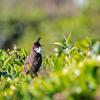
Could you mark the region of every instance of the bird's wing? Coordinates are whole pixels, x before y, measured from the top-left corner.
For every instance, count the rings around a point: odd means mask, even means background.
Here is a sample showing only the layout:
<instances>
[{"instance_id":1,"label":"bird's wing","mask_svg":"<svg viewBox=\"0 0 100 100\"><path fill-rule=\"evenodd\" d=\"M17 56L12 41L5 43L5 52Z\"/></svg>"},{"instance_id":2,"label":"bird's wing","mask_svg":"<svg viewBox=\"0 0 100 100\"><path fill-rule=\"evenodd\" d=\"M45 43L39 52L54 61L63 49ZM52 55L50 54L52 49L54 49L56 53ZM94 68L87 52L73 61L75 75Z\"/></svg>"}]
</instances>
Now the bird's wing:
<instances>
[{"instance_id":1,"label":"bird's wing","mask_svg":"<svg viewBox=\"0 0 100 100\"><path fill-rule=\"evenodd\" d=\"M34 61L32 67L32 71L35 73L38 71L41 65L42 61L42 56L39 54L37 54L34 59Z\"/></svg>"},{"instance_id":2,"label":"bird's wing","mask_svg":"<svg viewBox=\"0 0 100 100\"><path fill-rule=\"evenodd\" d=\"M24 68L25 73L28 73L30 69L33 73L37 73L37 71L38 71L40 67L42 62L42 58L41 54L35 54L37 55L34 54L29 56L28 56L25 61Z\"/></svg>"},{"instance_id":3,"label":"bird's wing","mask_svg":"<svg viewBox=\"0 0 100 100\"><path fill-rule=\"evenodd\" d=\"M25 73L28 73L30 68L31 66L32 68L32 64L31 60L32 60L31 56L28 56L25 61L24 68Z\"/></svg>"}]
</instances>

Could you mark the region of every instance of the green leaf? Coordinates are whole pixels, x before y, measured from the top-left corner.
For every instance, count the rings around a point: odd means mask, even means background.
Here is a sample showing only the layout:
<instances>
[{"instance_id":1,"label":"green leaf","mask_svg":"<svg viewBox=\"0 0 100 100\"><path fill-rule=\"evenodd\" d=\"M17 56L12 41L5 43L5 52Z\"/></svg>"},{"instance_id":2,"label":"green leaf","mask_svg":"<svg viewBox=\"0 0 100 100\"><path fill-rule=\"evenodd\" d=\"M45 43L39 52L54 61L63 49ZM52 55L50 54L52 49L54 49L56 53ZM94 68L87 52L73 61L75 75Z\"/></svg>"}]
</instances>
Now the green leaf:
<instances>
[{"instance_id":1,"label":"green leaf","mask_svg":"<svg viewBox=\"0 0 100 100\"><path fill-rule=\"evenodd\" d=\"M66 43L68 46L71 42L71 31L68 36L66 38Z\"/></svg>"},{"instance_id":2,"label":"green leaf","mask_svg":"<svg viewBox=\"0 0 100 100\"><path fill-rule=\"evenodd\" d=\"M55 42L54 44L62 47L65 47L65 45L63 45L63 44L59 42Z\"/></svg>"}]
</instances>

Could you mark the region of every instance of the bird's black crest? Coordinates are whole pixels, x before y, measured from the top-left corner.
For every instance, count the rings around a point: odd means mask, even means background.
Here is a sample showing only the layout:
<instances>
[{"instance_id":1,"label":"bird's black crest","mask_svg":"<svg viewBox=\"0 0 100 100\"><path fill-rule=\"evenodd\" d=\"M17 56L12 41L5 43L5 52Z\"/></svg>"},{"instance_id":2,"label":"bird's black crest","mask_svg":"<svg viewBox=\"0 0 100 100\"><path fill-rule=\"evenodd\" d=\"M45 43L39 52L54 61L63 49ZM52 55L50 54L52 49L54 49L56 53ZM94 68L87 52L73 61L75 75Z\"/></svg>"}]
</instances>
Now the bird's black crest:
<instances>
[{"instance_id":1,"label":"bird's black crest","mask_svg":"<svg viewBox=\"0 0 100 100\"><path fill-rule=\"evenodd\" d=\"M41 39L41 37L40 37L37 39L38 43Z\"/></svg>"},{"instance_id":2,"label":"bird's black crest","mask_svg":"<svg viewBox=\"0 0 100 100\"><path fill-rule=\"evenodd\" d=\"M34 45L39 46L41 46L39 42L41 38L40 36L35 43L34 44Z\"/></svg>"}]
</instances>

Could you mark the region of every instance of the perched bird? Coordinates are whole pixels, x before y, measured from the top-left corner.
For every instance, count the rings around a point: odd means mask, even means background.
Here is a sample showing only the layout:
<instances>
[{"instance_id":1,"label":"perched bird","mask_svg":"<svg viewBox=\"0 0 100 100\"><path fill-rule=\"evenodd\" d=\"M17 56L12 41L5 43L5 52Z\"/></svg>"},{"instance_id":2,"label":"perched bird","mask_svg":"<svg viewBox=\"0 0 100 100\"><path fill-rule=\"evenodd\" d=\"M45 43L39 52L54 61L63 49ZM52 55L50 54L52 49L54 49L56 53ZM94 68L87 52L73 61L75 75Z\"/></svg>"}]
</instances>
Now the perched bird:
<instances>
[{"instance_id":1,"label":"perched bird","mask_svg":"<svg viewBox=\"0 0 100 100\"><path fill-rule=\"evenodd\" d=\"M41 48L41 44L39 42L41 38L37 38L39 39L33 44L31 54L26 58L24 66L24 70L25 74L31 74L32 76L35 75L37 76L37 73L41 65L42 61Z\"/></svg>"}]
</instances>

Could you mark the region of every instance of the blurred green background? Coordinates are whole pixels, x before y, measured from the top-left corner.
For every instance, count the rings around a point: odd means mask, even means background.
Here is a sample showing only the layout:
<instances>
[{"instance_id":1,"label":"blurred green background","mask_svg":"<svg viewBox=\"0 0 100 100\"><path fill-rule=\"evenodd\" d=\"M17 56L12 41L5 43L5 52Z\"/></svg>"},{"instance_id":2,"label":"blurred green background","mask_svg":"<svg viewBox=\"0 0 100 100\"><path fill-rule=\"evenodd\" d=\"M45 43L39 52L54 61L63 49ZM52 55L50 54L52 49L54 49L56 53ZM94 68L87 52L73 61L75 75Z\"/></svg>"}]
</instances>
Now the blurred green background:
<instances>
[{"instance_id":1,"label":"blurred green background","mask_svg":"<svg viewBox=\"0 0 100 100\"><path fill-rule=\"evenodd\" d=\"M4 49L13 48L16 44L18 47L27 48L30 52L31 46L36 39L40 36L42 37L42 40L41 41L44 46L43 49L44 54L51 54L53 51L53 46L54 48L53 42L58 41L58 40L61 41L63 37L70 33L71 31L72 35L72 39L74 42L74 40L89 36L89 37L94 38L99 38L100 36L100 0L0 0L0 48Z\"/></svg>"}]
</instances>

